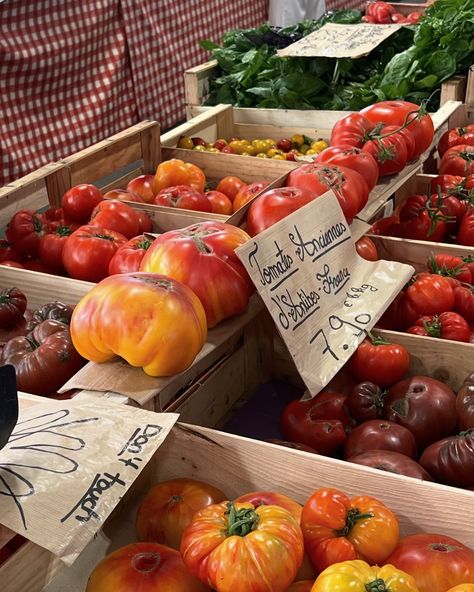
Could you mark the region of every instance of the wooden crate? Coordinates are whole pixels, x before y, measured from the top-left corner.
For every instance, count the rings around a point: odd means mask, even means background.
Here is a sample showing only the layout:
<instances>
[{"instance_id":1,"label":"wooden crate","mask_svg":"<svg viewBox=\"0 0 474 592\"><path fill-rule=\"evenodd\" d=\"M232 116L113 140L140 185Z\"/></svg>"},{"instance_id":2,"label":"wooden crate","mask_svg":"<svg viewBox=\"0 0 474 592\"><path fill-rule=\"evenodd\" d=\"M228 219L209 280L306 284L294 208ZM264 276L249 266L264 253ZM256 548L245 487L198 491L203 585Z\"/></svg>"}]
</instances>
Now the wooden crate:
<instances>
[{"instance_id":1,"label":"wooden crate","mask_svg":"<svg viewBox=\"0 0 474 592\"><path fill-rule=\"evenodd\" d=\"M373 495L389 506L399 516L402 535L433 531L454 537L469 546L474 547L474 514L465 510L472 505L474 493L379 471L369 468L223 433L210 429L180 423L175 426L147 469L105 525L104 529L87 547L72 567L66 568L49 553L29 542L0 567L0 578L3 592L83 592L89 575L96 564L108 553L123 545L135 540L134 524L137 507L150 485L168 479L182 477L206 481L223 490L231 500L247 491L272 490L291 496L302 504L312 492L320 487L336 487L351 495Z\"/></svg>"},{"instance_id":2,"label":"wooden crate","mask_svg":"<svg viewBox=\"0 0 474 592\"><path fill-rule=\"evenodd\" d=\"M238 109L224 104L211 109L162 136L162 147L169 148L176 146L181 135L200 136L207 141L213 141L220 137L238 136L253 139L260 137L278 139L298 132L314 138L322 137L329 140L332 128L336 122L348 113L340 111L308 111L264 109ZM382 179L371 193L368 204L357 216L362 220L367 221L373 218L383 207L391 195L412 175L420 169L422 160L432 153L428 151L420 160L410 163L401 173ZM461 103L449 102L432 115L436 130L447 129L447 126L454 126L465 117L466 110ZM295 164L276 161L280 164L287 164L287 173ZM284 176L273 185L278 186L284 185ZM241 210L240 220L232 223L240 223L247 208ZM218 158L222 159L230 155L214 154ZM241 156L233 156L236 163ZM439 136L438 132L435 137L436 143ZM245 157L245 161L253 159ZM263 159L264 163L270 162Z\"/></svg>"}]
</instances>

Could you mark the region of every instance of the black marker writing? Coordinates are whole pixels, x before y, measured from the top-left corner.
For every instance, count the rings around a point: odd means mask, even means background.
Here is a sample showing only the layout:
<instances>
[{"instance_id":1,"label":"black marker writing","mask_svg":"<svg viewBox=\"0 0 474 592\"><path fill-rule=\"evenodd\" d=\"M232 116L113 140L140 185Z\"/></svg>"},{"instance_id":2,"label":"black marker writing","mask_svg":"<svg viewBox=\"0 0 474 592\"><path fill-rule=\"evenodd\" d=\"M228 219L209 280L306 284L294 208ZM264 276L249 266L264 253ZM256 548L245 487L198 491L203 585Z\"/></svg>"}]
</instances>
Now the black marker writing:
<instances>
[{"instance_id":1,"label":"black marker writing","mask_svg":"<svg viewBox=\"0 0 474 592\"><path fill-rule=\"evenodd\" d=\"M274 241L276 251L275 252L275 263L262 267L259 263L257 256L258 250L259 248L257 243L254 243L254 247L248 257L249 263L252 268L256 267L259 273L261 286L271 285L271 290L275 289L287 279L297 272L298 268L292 269L293 259L290 255L284 253L283 251L276 241Z\"/></svg>"},{"instance_id":2,"label":"black marker writing","mask_svg":"<svg viewBox=\"0 0 474 592\"><path fill-rule=\"evenodd\" d=\"M316 278L321 282L324 293L328 295L337 294L350 280L351 276L349 270L345 267L339 270L335 273L332 273L328 264L324 264L322 272L316 273Z\"/></svg>"}]
</instances>

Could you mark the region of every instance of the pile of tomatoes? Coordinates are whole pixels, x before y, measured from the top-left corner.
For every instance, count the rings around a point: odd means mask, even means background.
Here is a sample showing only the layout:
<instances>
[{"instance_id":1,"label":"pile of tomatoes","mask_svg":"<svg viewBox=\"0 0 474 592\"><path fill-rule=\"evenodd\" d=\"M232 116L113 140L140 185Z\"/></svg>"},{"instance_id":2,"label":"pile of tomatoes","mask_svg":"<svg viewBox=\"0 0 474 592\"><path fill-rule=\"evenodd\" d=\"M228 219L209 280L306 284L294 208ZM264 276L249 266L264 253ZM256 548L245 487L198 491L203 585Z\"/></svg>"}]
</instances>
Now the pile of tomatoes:
<instances>
[{"instance_id":1,"label":"pile of tomatoes","mask_svg":"<svg viewBox=\"0 0 474 592\"><path fill-rule=\"evenodd\" d=\"M196 137L182 136L177 143L179 148L215 153L220 153L235 154L247 156L255 156L259 158L270 158L276 160L282 160L295 161L298 157L306 155L310 156L318 154L328 146L327 142L321 138L314 140L302 134L296 134L289 138L283 138L277 141L270 138L249 140L238 137L232 137L226 140L221 138L211 143L206 142L202 137Z\"/></svg>"},{"instance_id":2,"label":"pile of tomatoes","mask_svg":"<svg viewBox=\"0 0 474 592\"><path fill-rule=\"evenodd\" d=\"M139 508L136 521L137 542L118 549L99 563L89 577L86 592L123 592L169 590L180 592L279 592L395 591L400 592L474 592L474 552L457 540L441 534L422 533L401 537L398 516L380 500L369 495L350 497L340 490L326 487L315 490L302 505L286 495L271 491L254 491L232 500L222 491L206 483L190 479L175 479L159 483L149 490Z\"/></svg>"},{"instance_id":3,"label":"pile of tomatoes","mask_svg":"<svg viewBox=\"0 0 474 592\"><path fill-rule=\"evenodd\" d=\"M421 17L420 13L412 12L406 16L398 12L393 5L383 1L377 0L376 2L371 2L367 5L365 14L362 18L362 22L377 24L391 24L391 23L407 25L413 25L418 23Z\"/></svg>"},{"instance_id":4,"label":"pile of tomatoes","mask_svg":"<svg viewBox=\"0 0 474 592\"><path fill-rule=\"evenodd\" d=\"M435 337L468 343L474 343L474 266L470 256L465 259L451 255L437 254L427 262L427 271L416 274L386 310L378 325L383 328L402 331L417 335Z\"/></svg>"},{"instance_id":5,"label":"pile of tomatoes","mask_svg":"<svg viewBox=\"0 0 474 592\"><path fill-rule=\"evenodd\" d=\"M281 429L286 441L323 455L341 457L349 461L425 480L429 480L464 488L474 488L474 456L472 452L474 445L474 373L468 376L457 395L444 382L425 376L405 377L409 374L410 356L405 347L379 338L368 338L362 342L344 370L324 390L308 401L294 400L287 405L281 418Z\"/></svg>"}]
</instances>

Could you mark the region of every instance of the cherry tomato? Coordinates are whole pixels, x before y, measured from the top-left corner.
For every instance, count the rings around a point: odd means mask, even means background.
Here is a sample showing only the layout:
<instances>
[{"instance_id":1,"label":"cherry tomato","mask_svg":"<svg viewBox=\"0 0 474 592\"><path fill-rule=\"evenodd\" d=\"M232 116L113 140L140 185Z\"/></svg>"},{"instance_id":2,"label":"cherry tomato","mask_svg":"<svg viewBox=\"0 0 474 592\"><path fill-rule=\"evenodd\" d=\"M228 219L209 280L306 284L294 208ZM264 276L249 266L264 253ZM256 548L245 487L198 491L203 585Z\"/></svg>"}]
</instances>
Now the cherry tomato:
<instances>
[{"instance_id":1,"label":"cherry tomato","mask_svg":"<svg viewBox=\"0 0 474 592\"><path fill-rule=\"evenodd\" d=\"M103 200L103 196L100 190L92 184L80 184L67 191L62 198L62 206L64 215L67 219L75 222L84 223L88 222L95 207Z\"/></svg>"}]
</instances>

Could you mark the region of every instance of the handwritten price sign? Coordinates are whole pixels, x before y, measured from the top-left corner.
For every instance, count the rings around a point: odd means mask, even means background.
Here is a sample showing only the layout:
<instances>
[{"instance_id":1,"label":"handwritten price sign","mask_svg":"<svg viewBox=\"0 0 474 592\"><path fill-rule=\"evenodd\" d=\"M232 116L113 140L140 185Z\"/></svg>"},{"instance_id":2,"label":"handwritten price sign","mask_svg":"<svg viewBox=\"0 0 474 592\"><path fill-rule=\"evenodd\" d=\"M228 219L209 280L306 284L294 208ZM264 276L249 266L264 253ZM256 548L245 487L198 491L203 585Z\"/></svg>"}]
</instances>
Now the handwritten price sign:
<instances>
[{"instance_id":1,"label":"handwritten price sign","mask_svg":"<svg viewBox=\"0 0 474 592\"><path fill-rule=\"evenodd\" d=\"M379 261L374 263L363 260L356 253L350 230L335 195L330 191L268 229L238 249L237 254L245 266L272 316L311 395L317 394L345 363L365 336L365 332L372 328L385 310L414 272L411 266L395 262Z\"/></svg>"},{"instance_id":2,"label":"handwritten price sign","mask_svg":"<svg viewBox=\"0 0 474 592\"><path fill-rule=\"evenodd\" d=\"M158 414L127 406L103 402L99 407L95 401L76 404L72 401L59 402L46 401L21 410L19 420L5 448L0 451L0 522L62 558L68 564L72 563L102 525L164 440L177 419L177 414Z\"/></svg>"}]
</instances>

